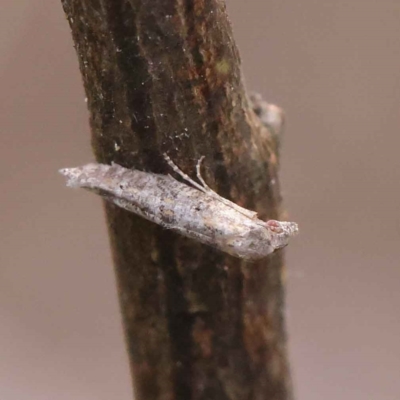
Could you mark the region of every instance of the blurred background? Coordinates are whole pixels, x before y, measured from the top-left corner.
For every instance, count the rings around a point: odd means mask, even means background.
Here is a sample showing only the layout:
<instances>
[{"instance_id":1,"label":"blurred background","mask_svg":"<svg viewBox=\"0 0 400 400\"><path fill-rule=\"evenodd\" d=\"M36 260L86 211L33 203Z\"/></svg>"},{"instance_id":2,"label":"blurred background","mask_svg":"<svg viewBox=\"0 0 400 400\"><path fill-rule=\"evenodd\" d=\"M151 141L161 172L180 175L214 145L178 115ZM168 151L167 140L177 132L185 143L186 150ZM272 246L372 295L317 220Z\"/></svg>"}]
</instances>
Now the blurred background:
<instances>
[{"instance_id":1,"label":"blurred background","mask_svg":"<svg viewBox=\"0 0 400 400\"><path fill-rule=\"evenodd\" d=\"M392 0L325 1L228 0L227 4L241 56L248 89L261 92L268 101L283 107L287 115L281 175L285 203L292 219L300 224L302 234L287 247L288 282L287 311L290 356L297 400L396 400L400 394L400 291L400 156L400 2ZM88 193L66 189L57 168L82 164L92 160L87 113L77 61L60 1L4 1L0 16L0 125L1 133L0 166L1 202L0 225L0 399L5 400L63 399L86 400L131 399L132 393L113 271L100 199Z\"/></svg>"}]
</instances>

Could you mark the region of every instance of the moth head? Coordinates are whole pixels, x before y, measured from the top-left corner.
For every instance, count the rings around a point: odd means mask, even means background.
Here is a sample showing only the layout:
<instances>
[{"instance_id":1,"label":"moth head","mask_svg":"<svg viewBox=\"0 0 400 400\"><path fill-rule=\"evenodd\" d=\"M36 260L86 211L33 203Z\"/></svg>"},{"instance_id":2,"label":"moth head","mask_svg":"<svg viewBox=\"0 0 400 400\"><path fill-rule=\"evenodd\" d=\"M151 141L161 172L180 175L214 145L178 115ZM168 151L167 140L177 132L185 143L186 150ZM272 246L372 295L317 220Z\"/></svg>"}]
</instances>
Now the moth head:
<instances>
[{"instance_id":1,"label":"moth head","mask_svg":"<svg viewBox=\"0 0 400 400\"><path fill-rule=\"evenodd\" d=\"M273 220L266 221L266 224L271 236L271 245L276 249L284 247L288 244L290 239L294 236L298 234L299 229L297 224L293 222L289 222Z\"/></svg>"}]
</instances>

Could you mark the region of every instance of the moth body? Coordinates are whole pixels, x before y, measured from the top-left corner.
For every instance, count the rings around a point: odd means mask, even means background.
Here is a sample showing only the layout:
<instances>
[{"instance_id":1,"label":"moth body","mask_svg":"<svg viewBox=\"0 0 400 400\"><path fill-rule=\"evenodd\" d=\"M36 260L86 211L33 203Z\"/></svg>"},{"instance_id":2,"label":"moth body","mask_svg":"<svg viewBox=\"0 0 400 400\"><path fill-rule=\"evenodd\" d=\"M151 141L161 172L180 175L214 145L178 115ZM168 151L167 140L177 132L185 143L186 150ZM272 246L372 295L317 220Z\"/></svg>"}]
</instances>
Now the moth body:
<instances>
[{"instance_id":1,"label":"moth body","mask_svg":"<svg viewBox=\"0 0 400 400\"><path fill-rule=\"evenodd\" d=\"M269 221L265 222L258 219L251 212L231 203L236 207L231 206L228 200L221 201L214 195L197 189L180 182L168 175L162 175L124 168L116 164L108 165L93 163L80 167L63 169L59 171L68 178L67 185L74 187L81 187L97 193L118 206L183 235L219 249L234 256L250 260L262 259L279 247L284 247L288 242L289 238L297 232L297 224L289 222Z\"/></svg>"}]
</instances>

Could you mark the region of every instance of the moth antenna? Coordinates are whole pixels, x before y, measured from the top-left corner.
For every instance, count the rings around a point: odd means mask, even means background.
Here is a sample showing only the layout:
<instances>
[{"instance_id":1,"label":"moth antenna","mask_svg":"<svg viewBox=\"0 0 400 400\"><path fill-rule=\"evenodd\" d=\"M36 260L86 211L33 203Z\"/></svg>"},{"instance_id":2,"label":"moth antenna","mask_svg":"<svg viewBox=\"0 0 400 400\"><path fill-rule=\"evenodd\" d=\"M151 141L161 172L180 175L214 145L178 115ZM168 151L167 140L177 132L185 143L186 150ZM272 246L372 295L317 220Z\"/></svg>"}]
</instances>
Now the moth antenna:
<instances>
[{"instance_id":1,"label":"moth antenna","mask_svg":"<svg viewBox=\"0 0 400 400\"><path fill-rule=\"evenodd\" d=\"M198 161L196 166L196 170L197 176L203 186L199 185L198 183L193 180L178 167L165 152L164 154L164 158L174 171L180 175L184 179L190 183L195 187L211 197L232 208L251 219L257 219L257 213L253 211L244 208L238 205L223 197L209 187L201 175L201 164L205 157L205 156L200 157Z\"/></svg>"}]
</instances>

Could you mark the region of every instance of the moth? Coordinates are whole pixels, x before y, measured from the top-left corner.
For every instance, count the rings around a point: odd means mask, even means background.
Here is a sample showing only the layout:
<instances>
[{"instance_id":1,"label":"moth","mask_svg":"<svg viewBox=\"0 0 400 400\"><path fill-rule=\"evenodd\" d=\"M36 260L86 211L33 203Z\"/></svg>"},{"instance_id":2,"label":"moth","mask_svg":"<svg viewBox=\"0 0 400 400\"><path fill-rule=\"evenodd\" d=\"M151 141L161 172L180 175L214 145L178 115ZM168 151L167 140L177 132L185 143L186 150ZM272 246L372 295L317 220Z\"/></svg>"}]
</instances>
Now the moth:
<instances>
[{"instance_id":1,"label":"moth","mask_svg":"<svg viewBox=\"0 0 400 400\"><path fill-rule=\"evenodd\" d=\"M164 175L125 168L115 163L111 165L92 163L79 167L62 169L58 171L67 178L67 186L83 188L101 195L105 199L124 209L134 213L161 226L245 260L255 260L264 258L278 249L287 245L290 239L298 233L297 223L272 220L264 221L257 218L257 213L246 209L217 194L206 183L200 173L202 156L197 164L197 177L201 184L193 180L176 166L168 156L164 154L165 159L175 172L191 185L180 182L169 175Z\"/></svg>"}]
</instances>

